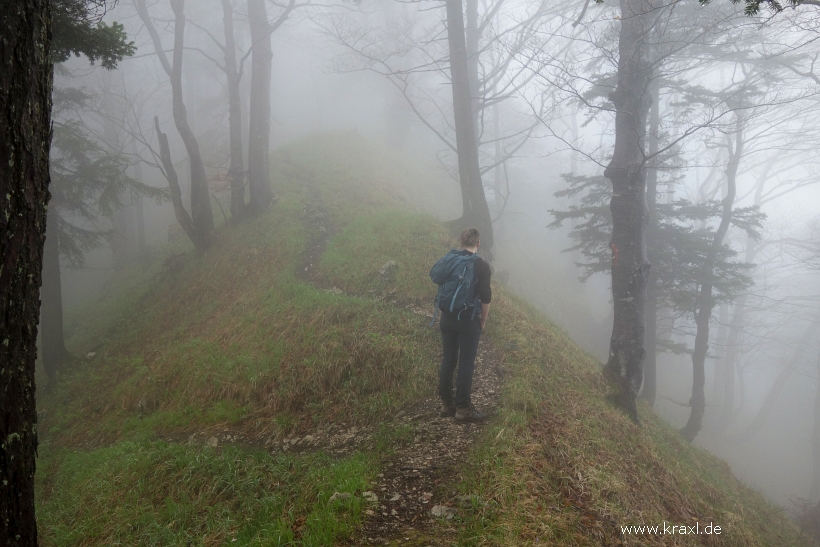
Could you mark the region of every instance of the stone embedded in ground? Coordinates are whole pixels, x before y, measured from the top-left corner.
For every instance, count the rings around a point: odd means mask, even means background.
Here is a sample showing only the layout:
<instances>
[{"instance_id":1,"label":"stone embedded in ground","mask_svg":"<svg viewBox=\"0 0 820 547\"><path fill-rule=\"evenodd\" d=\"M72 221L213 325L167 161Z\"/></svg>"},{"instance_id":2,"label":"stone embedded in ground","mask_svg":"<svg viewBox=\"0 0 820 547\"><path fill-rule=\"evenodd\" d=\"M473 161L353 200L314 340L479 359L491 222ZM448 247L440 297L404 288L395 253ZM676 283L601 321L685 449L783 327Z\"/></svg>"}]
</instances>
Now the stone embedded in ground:
<instances>
[{"instance_id":1,"label":"stone embedded in ground","mask_svg":"<svg viewBox=\"0 0 820 547\"><path fill-rule=\"evenodd\" d=\"M442 518L448 520L452 519L457 513L457 509L450 507L441 505L437 505L432 508L431 512L432 516L438 518Z\"/></svg>"},{"instance_id":2,"label":"stone embedded in ground","mask_svg":"<svg viewBox=\"0 0 820 547\"><path fill-rule=\"evenodd\" d=\"M477 500L476 496L472 495L463 495L458 497L458 502L461 507L472 507L474 500Z\"/></svg>"},{"instance_id":3,"label":"stone embedded in ground","mask_svg":"<svg viewBox=\"0 0 820 547\"><path fill-rule=\"evenodd\" d=\"M350 499L352 498L352 494L345 492L341 493L339 492L335 492L331 496L328 501L328 503L331 503L337 500L345 500Z\"/></svg>"},{"instance_id":4,"label":"stone embedded in ground","mask_svg":"<svg viewBox=\"0 0 820 547\"><path fill-rule=\"evenodd\" d=\"M374 492L368 491L364 491L366 492L362 492L362 498L366 501L370 503L378 503L378 497Z\"/></svg>"},{"instance_id":5,"label":"stone embedded in ground","mask_svg":"<svg viewBox=\"0 0 820 547\"><path fill-rule=\"evenodd\" d=\"M387 278L392 278L398 268L398 264L395 261L391 260L386 263L379 269L379 273L382 277Z\"/></svg>"}]
</instances>

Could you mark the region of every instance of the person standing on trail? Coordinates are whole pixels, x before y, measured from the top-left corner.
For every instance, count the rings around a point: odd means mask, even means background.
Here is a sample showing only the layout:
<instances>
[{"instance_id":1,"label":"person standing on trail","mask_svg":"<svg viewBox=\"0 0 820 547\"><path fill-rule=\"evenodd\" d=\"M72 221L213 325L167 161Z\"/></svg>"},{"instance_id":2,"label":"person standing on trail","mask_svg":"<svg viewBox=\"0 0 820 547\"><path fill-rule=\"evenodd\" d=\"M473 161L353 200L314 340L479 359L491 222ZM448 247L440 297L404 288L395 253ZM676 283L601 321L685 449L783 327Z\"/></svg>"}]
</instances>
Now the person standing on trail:
<instances>
[{"instance_id":1,"label":"person standing on trail","mask_svg":"<svg viewBox=\"0 0 820 547\"><path fill-rule=\"evenodd\" d=\"M461 233L460 241L462 249L451 251L436 263L430 273L431 277L440 287L436 300L437 310L441 310L440 330L442 335L443 353L439 379L439 393L442 403L440 416L445 417L454 416L456 421L462 423L485 421L487 415L475 409L471 401L471 394L475 360L481 334L488 318L492 296L491 287L491 270L489 264L477 255L480 244L479 231L473 227ZM453 376L457 368L455 396L453 398Z\"/></svg>"}]
</instances>

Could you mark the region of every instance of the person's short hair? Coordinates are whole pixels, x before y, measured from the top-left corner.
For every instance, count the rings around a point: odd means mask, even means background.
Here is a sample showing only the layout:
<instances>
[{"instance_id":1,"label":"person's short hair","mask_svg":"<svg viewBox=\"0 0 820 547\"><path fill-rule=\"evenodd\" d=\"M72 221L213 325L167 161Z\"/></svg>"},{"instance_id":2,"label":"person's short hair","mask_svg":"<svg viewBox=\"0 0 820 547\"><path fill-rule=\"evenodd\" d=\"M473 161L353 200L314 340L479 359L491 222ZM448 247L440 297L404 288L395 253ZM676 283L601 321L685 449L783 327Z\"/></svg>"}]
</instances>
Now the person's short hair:
<instances>
[{"instance_id":1,"label":"person's short hair","mask_svg":"<svg viewBox=\"0 0 820 547\"><path fill-rule=\"evenodd\" d=\"M480 240L480 235L478 229L474 228L470 228L462 232L460 239L460 241L462 248L474 247L478 245Z\"/></svg>"}]
</instances>

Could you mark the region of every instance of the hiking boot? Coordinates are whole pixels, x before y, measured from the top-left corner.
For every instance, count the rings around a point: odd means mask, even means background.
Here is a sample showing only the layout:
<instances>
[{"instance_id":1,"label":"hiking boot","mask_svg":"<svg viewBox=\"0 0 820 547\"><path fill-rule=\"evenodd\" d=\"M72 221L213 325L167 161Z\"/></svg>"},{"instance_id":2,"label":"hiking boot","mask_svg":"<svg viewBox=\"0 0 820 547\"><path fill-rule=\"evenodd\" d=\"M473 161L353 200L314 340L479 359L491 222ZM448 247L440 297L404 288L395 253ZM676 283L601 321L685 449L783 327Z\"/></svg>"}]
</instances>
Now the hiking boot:
<instances>
[{"instance_id":1,"label":"hiking boot","mask_svg":"<svg viewBox=\"0 0 820 547\"><path fill-rule=\"evenodd\" d=\"M478 412L472 404L467 407L457 407L455 414L455 421L459 423L474 423L481 422L487 419L487 414L479 411Z\"/></svg>"},{"instance_id":2,"label":"hiking boot","mask_svg":"<svg viewBox=\"0 0 820 547\"><path fill-rule=\"evenodd\" d=\"M451 403L442 403L440 413L440 417L444 418L449 417L455 416L457 410L455 405Z\"/></svg>"}]
</instances>

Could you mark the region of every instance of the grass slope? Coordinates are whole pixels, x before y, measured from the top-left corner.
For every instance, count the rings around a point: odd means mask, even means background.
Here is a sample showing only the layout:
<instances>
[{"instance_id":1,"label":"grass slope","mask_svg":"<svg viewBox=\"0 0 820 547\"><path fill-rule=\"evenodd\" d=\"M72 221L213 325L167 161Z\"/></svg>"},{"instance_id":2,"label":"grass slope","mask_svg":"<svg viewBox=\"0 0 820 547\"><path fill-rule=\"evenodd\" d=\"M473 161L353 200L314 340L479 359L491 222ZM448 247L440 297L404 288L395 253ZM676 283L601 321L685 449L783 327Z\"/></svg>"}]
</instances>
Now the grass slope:
<instances>
[{"instance_id":1,"label":"grass slope","mask_svg":"<svg viewBox=\"0 0 820 547\"><path fill-rule=\"evenodd\" d=\"M355 536L364 509L359 494L369 488L393 441L408 432L383 427L377 441L342 459L321 453L272 456L253 446L208 447L182 442L193 433L231 429L259 442L328 423L373 424L434 388L439 341L435 331L403 304L429 303L433 289L426 274L430 264L449 247L450 238L432 218L407 211L400 199L408 184L424 175L405 165L399 178L388 153L349 135L324 135L300 141L275 152L272 163L279 200L268 215L218 231L212 250L197 256L181 242L147 266L124 273L102 290L99 299L73 315L76 333L68 344L78 355L96 349L96 357L65 374L57 391L38 400L42 443L37 479L38 514L42 545L329 545ZM473 497L473 508L462 510L456 523L463 545L808 545L807 541L779 511L731 476L727 464L687 444L644 407L645 427L639 430L606 402L606 390L595 362L575 346L567 336L524 303L497 287L488 334L504 357L505 383L500 410L465 463L458 490ZM317 228L303 210L308 202L324 210L333 235L315 277L333 292L320 290L299 278L310 236ZM720 536L622 534L620 526L665 523L679 525L715 523L723 528ZM399 265L394 279L383 280L377 269L390 259ZM328 502L333 492L350 492L354 497Z\"/></svg>"}]
</instances>

